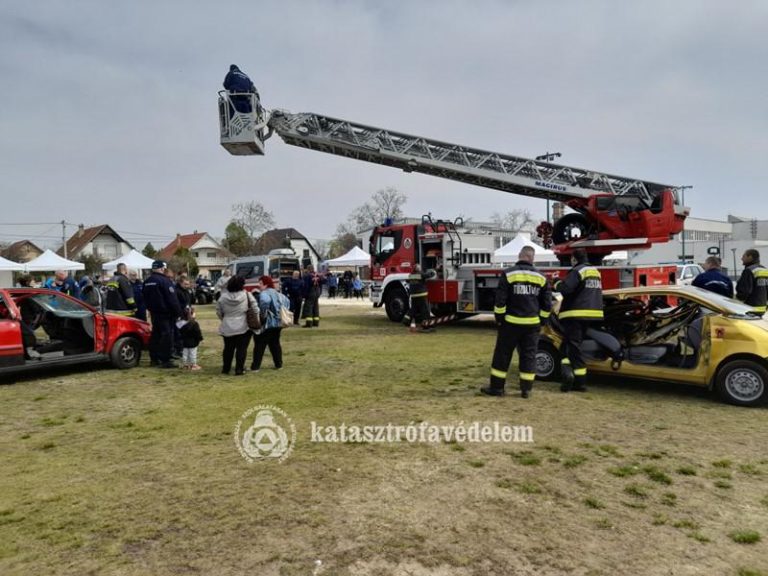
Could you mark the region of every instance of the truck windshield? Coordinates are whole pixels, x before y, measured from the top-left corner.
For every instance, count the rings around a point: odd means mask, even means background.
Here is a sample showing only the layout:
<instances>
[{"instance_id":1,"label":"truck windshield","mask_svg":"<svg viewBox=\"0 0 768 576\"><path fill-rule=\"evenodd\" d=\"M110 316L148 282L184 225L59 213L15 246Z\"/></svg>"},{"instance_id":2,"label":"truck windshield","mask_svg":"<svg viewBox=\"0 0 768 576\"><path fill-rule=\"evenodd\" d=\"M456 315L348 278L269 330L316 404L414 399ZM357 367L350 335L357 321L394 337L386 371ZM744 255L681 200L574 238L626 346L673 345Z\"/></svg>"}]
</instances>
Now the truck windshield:
<instances>
[{"instance_id":1,"label":"truck windshield","mask_svg":"<svg viewBox=\"0 0 768 576\"><path fill-rule=\"evenodd\" d=\"M402 237L402 231L387 231L381 233L375 240L374 251L375 249L375 258L377 262L383 262L393 253L399 249Z\"/></svg>"}]
</instances>

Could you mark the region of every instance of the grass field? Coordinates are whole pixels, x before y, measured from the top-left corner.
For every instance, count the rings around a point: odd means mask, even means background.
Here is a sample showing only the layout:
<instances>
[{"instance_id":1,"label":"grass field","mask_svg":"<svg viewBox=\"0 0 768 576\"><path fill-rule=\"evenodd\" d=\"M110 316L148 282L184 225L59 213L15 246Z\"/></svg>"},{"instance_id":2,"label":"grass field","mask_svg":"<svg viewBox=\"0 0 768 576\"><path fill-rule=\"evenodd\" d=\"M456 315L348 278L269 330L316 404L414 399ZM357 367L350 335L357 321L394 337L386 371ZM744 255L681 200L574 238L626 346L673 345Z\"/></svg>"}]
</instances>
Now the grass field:
<instances>
[{"instance_id":1,"label":"grass field","mask_svg":"<svg viewBox=\"0 0 768 576\"><path fill-rule=\"evenodd\" d=\"M478 575L768 575L768 411L722 405L704 390L639 383L597 382L587 394L561 394L554 383L537 383L532 399L477 397L477 386L486 383L495 334L488 322L470 322L427 334L412 334L367 307L325 305L320 329L291 329L284 332L285 369L272 371L269 356L259 374L220 376L220 343L211 306L198 309L206 337L201 349L202 373L149 369L146 358L137 370L88 369L28 376L0 387L0 573L5 576L41 574L386 575L443 576ZM310 421L326 425L499 422L534 427L534 443L334 444L310 442ZM297 441L286 461L246 463L236 448L232 432L244 411L261 404L280 406L296 424Z\"/></svg>"}]
</instances>

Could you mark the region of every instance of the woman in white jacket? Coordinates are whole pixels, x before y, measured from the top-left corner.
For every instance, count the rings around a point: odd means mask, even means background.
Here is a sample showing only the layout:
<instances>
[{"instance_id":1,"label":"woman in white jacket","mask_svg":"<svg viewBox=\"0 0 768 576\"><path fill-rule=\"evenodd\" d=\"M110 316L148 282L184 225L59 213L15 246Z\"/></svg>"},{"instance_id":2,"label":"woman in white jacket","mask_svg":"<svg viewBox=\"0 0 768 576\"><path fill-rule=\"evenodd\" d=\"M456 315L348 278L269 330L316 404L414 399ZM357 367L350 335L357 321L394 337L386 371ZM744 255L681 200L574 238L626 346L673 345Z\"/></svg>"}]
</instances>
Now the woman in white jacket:
<instances>
[{"instance_id":1,"label":"woman in white jacket","mask_svg":"<svg viewBox=\"0 0 768 576\"><path fill-rule=\"evenodd\" d=\"M233 276L228 282L225 290L222 290L221 295L216 305L217 315L221 321L219 328L219 333L224 339L222 374L230 374L233 358L235 359L235 375L243 375L245 371L245 365L251 334L247 320L247 312L249 307L259 314L258 305L254 297L244 290L245 280L239 276Z\"/></svg>"}]
</instances>

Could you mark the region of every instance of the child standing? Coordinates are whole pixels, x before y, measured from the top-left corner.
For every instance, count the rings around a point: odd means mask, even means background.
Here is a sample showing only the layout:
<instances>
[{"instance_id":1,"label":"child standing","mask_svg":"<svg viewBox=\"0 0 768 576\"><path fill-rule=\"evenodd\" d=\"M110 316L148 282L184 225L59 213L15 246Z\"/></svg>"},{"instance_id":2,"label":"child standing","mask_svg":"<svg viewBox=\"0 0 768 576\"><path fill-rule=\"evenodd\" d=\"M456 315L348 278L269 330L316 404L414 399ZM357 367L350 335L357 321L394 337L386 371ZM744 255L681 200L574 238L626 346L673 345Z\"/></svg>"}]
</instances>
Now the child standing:
<instances>
[{"instance_id":1,"label":"child standing","mask_svg":"<svg viewBox=\"0 0 768 576\"><path fill-rule=\"evenodd\" d=\"M198 347L203 338L201 330L196 318L196 314L194 308L188 308L187 321L180 329L183 347L182 354L182 368L193 371L197 371L203 368L197 364L197 357Z\"/></svg>"}]
</instances>

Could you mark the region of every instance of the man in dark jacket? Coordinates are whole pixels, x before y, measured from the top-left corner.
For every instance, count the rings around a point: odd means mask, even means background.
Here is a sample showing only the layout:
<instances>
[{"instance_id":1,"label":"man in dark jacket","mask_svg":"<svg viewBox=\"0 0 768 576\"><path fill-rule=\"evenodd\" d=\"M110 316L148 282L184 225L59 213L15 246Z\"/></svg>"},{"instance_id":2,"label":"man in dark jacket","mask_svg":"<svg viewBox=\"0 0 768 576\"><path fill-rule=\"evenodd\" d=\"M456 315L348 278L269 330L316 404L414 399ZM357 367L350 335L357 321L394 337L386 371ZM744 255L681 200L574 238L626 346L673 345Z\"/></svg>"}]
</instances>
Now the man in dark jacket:
<instances>
[{"instance_id":1,"label":"man in dark jacket","mask_svg":"<svg viewBox=\"0 0 768 576\"><path fill-rule=\"evenodd\" d=\"M81 293L77 282L63 270L59 270L55 272L54 277L45 282L45 287L51 289L58 291L78 299L81 299Z\"/></svg>"},{"instance_id":2,"label":"man in dark jacket","mask_svg":"<svg viewBox=\"0 0 768 576\"><path fill-rule=\"evenodd\" d=\"M250 78L237 67L235 64L231 65L223 83L224 88L230 93L251 94L255 94L256 104L258 113L259 101L259 94ZM249 113L253 111L251 101L251 97L246 95L239 95L235 96L229 96L236 111L243 113Z\"/></svg>"},{"instance_id":3,"label":"man in dark jacket","mask_svg":"<svg viewBox=\"0 0 768 576\"><path fill-rule=\"evenodd\" d=\"M292 272L292 277L283 285L283 293L287 295L291 303L291 310L293 314L293 324L298 326L301 313L303 285L300 272L297 270Z\"/></svg>"},{"instance_id":4,"label":"man in dark jacket","mask_svg":"<svg viewBox=\"0 0 768 576\"><path fill-rule=\"evenodd\" d=\"M129 274L129 279L132 285L136 307L135 318L146 321L147 319L147 311L143 296L143 283L138 273L132 270Z\"/></svg>"},{"instance_id":5,"label":"man in dark jacket","mask_svg":"<svg viewBox=\"0 0 768 576\"><path fill-rule=\"evenodd\" d=\"M322 286L323 280L321 276L315 273L312 265L307 265L303 278L303 282L302 295L304 299L302 317L305 322L305 328L314 327L318 327L320 319L319 306L319 299L322 292Z\"/></svg>"},{"instance_id":6,"label":"man in dark jacket","mask_svg":"<svg viewBox=\"0 0 768 576\"><path fill-rule=\"evenodd\" d=\"M181 310L173 282L166 276L167 266L164 261L157 260L152 263L152 273L144 283L143 295L147 308L151 315L152 331L149 347L151 364L165 368L173 368L178 366L171 360L173 349L173 336L176 319L181 316Z\"/></svg>"},{"instance_id":7,"label":"man in dark jacket","mask_svg":"<svg viewBox=\"0 0 768 576\"><path fill-rule=\"evenodd\" d=\"M733 298L734 289L732 280L721 271L721 258L714 256L709 256L704 263L705 272L696 276L692 282L692 286L697 287L717 293L729 298Z\"/></svg>"},{"instance_id":8,"label":"man in dark jacket","mask_svg":"<svg viewBox=\"0 0 768 576\"><path fill-rule=\"evenodd\" d=\"M580 349L586 330L591 323L603 320L603 307L601 274L597 268L588 264L587 255L583 249L576 249L572 255L573 266L564 280L557 281L554 286L554 290L561 293L563 298L558 315L563 331L563 358L562 363L564 378L560 391L567 392L571 390L585 392L586 388L587 368ZM567 373L569 367L574 375L572 384Z\"/></svg>"},{"instance_id":9,"label":"man in dark jacket","mask_svg":"<svg viewBox=\"0 0 768 576\"><path fill-rule=\"evenodd\" d=\"M408 278L410 302L411 330L423 332L430 332L435 329L428 327L426 323L430 317L430 313L426 283L427 275L422 272L421 266L417 264L413 268Z\"/></svg>"},{"instance_id":10,"label":"man in dark jacket","mask_svg":"<svg viewBox=\"0 0 768 576\"><path fill-rule=\"evenodd\" d=\"M131 316L135 316L136 306L132 284L126 275L127 269L124 263L118 264L114 275L106 284L106 307L107 311L120 315Z\"/></svg>"},{"instance_id":11,"label":"man in dark jacket","mask_svg":"<svg viewBox=\"0 0 768 576\"><path fill-rule=\"evenodd\" d=\"M760 264L760 255L758 251L754 249L747 249L742 256L742 262L745 267L743 272L736 285L736 295L737 299L754 308L757 313L764 314L768 303L768 270Z\"/></svg>"},{"instance_id":12,"label":"man in dark jacket","mask_svg":"<svg viewBox=\"0 0 768 576\"><path fill-rule=\"evenodd\" d=\"M535 250L531 247L523 247L519 254L519 261L501 276L496 293L494 313L498 328L497 339L491 366L490 387L480 389L483 394L494 396L503 396L508 369L514 351L517 347L520 360L519 371L521 397L529 398L535 377L536 355L541 322L548 320L551 310L551 293L546 279L533 265Z\"/></svg>"}]
</instances>

